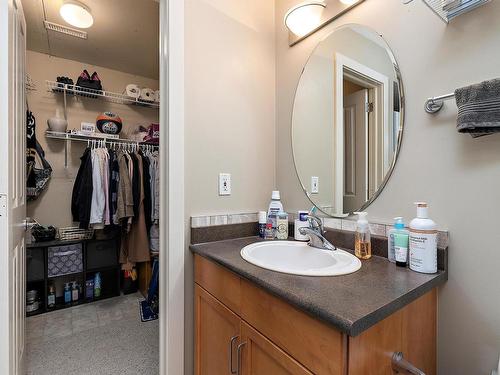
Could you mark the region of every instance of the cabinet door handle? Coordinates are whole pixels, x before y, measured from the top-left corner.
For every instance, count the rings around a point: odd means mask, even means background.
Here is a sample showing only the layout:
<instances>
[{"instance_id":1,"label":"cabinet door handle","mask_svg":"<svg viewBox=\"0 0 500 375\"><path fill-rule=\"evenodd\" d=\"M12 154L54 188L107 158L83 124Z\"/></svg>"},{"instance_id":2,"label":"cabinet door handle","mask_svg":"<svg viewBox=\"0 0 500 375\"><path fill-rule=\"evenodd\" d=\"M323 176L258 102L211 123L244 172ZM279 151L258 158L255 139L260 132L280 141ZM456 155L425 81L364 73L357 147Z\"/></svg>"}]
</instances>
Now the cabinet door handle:
<instances>
[{"instance_id":1,"label":"cabinet door handle","mask_svg":"<svg viewBox=\"0 0 500 375\"><path fill-rule=\"evenodd\" d=\"M229 369L231 374L236 374L236 372L237 371L233 370L233 346L234 342L240 337L237 335L232 337L231 337L229 345Z\"/></svg>"},{"instance_id":2,"label":"cabinet door handle","mask_svg":"<svg viewBox=\"0 0 500 375\"><path fill-rule=\"evenodd\" d=\"M240 375L241 373L241 352L244 345L245 347L246 343L247 342L242 342L244 343L239 344L237 348L237 375Z\"/></svg>"},{"instance_id":3,"label":"cabinet door handle","mask_svg":"<svg viewBox=\"0 0 500 375\"><path fill-rule=\"evenodd\" d=\"M425 373L406 360L405 360L402 352L395 352L392 357L392 368L395 373L400 374L425 375Z\"/></svg>"}]
</instances>

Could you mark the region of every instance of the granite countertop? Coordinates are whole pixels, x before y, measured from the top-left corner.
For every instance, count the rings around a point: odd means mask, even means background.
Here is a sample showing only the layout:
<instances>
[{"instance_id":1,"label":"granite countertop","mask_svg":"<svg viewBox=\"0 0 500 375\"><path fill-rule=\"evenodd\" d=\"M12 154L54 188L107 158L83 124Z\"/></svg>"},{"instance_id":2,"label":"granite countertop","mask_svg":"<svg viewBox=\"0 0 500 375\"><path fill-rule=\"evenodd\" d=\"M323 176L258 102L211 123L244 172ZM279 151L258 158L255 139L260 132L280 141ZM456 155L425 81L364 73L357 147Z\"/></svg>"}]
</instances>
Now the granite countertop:
<instances>
[{"instance_id":1,"label":"granite countertop","mask_svg":"<svg viewBox=\"0 0 500 375\"><path fill-rule=\"evenodd\" d=\"M244 246L259 241L258 237L242 238L198 244L190 246L191 251L215 262L227 268L240 276L253 282L267 291L309 314L330 324L339 330L351 336L356 336L437 286L442 285L447 279L447 271L440 270L435 274L423 274L399 267L382 257L374 256L369 260L363 261L361 269L353 274L329 277L317 277L290 275L260 268L244 260L240 255L240 251Z\"/></svg>"}]
</instances>

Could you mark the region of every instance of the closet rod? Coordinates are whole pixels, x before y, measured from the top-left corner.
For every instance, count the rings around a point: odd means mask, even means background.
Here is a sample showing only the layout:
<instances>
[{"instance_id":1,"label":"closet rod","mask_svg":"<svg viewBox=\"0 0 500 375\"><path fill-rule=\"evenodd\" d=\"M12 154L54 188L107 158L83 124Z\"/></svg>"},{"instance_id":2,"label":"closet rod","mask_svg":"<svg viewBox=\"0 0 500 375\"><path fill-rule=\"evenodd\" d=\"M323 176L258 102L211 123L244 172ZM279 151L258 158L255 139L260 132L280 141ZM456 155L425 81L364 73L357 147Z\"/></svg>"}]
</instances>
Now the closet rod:
<instances>
[{"instance_id":1,"label":"closet rod","mask_svg":"<svg viewBox=\"0 0 500 375\"><path fill-rule=\"evenodd\" d=\"M46 131L46 138L57 139L72 142L71 141L87 142L90 147L91 143L97 144L101 144L106 147L109 146L116 146L125 148L132 146L143 149L159 150L159 145L147 143L143 143L131 140L106 138L91 137L80 135L68 133L51 131ZM67 162L68 158L67 155L68 151L67 146L68 142L65 142L65 168L67 168Z\"/></svg>"},{"instance_id":2,"label":"closet rod","mask_svg":"<svg viewBox=\"0 0 500 375\"><path fill-rule=\"evenodd\" d=\"M60 132L50 131L46 131L46 137L48 138L64 140L69 141L92 142L100 142L106 145L110 144L123 145L128 145L147 146L158 149L159 145L150 143L140 142L134 140L122 139L109 138L101 137L93 137L76 134Z\"/></svg>"}]
</instances>

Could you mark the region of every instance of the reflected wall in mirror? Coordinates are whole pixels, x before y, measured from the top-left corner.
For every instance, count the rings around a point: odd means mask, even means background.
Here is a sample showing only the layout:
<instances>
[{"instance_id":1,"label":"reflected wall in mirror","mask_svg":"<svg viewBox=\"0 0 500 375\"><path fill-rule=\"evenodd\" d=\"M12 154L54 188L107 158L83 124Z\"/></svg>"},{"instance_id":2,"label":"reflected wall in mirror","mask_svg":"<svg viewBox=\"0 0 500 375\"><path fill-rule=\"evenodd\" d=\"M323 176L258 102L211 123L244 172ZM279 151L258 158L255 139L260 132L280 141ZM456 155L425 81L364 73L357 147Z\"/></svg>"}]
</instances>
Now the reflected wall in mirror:
<instances>
[{"instance_id":1,"label":"reflected wall in mirror","mask_svg":"<svg viewBox=\"0 0 500 375\"><path fill-rule=\"evenodd\" d=\"M389 47L382 37L373 30L364 26L352 24L343 26L335 30L319 43L307 61L297 87L292 116L292 146L297 175L306 194L314 205L329 216L343 216L366 207L376 198L386 183L394 167L401 143L404 116L402 83L398 65Z\"/></svg>"}]
</instances>

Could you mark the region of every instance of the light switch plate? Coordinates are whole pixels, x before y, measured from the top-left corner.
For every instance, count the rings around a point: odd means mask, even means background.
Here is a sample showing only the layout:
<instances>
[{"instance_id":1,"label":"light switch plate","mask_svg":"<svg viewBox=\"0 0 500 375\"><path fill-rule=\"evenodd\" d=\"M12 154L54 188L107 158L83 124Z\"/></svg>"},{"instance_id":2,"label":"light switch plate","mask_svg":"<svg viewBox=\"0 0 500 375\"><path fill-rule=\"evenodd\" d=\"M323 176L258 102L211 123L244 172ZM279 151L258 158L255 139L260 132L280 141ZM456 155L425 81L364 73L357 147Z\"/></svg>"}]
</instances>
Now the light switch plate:
<instances>
[{"instance_id":1,"label":"light switch plate","mask_svg":"<svg viewBox=\"0 0 500 375\"><path fill-rule=\"evenodd\" d=\"M319 192L319 177L315 176L311 176L311 193L314 194L318 194Z\"/></svg>"},{"instance_id":2,"label":"light switch plate","mask_svg":"<svg viewBox=\"0 0 500 375\"><path fill-rule=\"evenodd\" d=\"M231 195L231 174L229 173L220 173L219 176L219 194L220 196L224 196Z\"/></svg>"}]
</instances>

